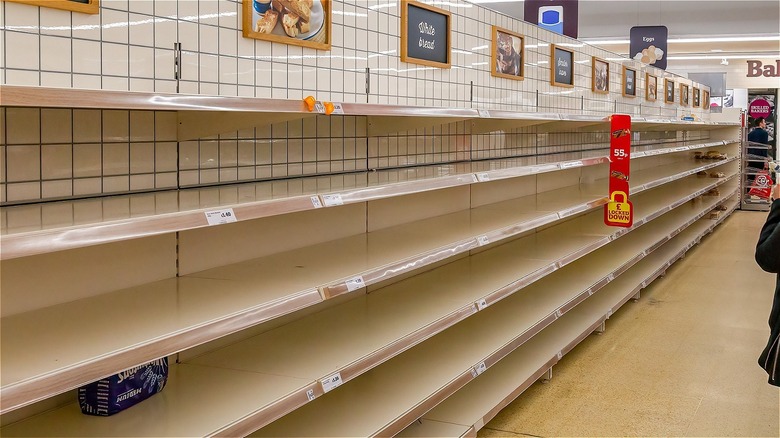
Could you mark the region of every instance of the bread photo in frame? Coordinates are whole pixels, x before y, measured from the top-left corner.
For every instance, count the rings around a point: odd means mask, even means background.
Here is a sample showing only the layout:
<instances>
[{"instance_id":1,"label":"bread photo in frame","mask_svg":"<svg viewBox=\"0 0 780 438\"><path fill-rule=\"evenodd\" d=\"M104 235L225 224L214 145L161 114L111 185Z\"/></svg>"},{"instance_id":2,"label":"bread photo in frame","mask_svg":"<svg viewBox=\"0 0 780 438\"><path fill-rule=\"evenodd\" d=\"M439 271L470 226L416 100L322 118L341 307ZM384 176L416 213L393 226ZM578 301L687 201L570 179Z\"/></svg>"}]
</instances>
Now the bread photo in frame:
<instances>
[{"instance_id":1,"label":"bread photo in frame","mask_svg":"<svg viewBox=\"0 0 780 438\"><path fill-rule=\"evenodd\" d=\"M657 90L658 80L657 76L651 74L646 72L646 100L652 102L657 101Z\"/></svg>"},{"instance_id":2,"label":"bread photo in frame","mask_svg":"<svg viewBox=\"0 0 780 438\"><path fill-rule=\"evenodd\" d=\"M664 82L664 103L675 103L675 82L665 77Z\"/></svg>"},{"instance_id":3,"label":"bread photo in frame","mask_svg":"<svg viewBox=\"0 0 780 438\"><path fill-rule=\"evenodd\" d=\"M697 107L697 108L701 106L701 91L699 88L695 87L693 89L693 107Z\"/></svg>"},{"instance_id":4,"label":"bread photo in frame","mask_svg":"<svg viewBox=\"0 0 780 438\"><path fill-rule=\"evenodd\" d=\"M243 15L242 28L244 37L322 50L330 50L331 46L332 16L332 0L243 0Z\"/></svg>"},{"instance_id":5,"label":"bread photo in frame","mask_svg":"<svg viewBox=\"0 0 780 438\"><path fill-rule=\"evenodd\" d=\"M710 109L710 92L707 90L703 90L702 93L702 108L705 109Z\"/></svg>"},{"instance_id":6,"label":"bread photo in frame","mask_svg":"<svg viewBox=\"0 0 780 438\"><path fill-rule=\"evenodd\" d=\"M524 36L514 32L496 26L492 26L492 39L491 56L492 60L491 75L495 77L499 77L516 80L524 80Z\"/></svg>"},{"instance_id":7,"label":"bread photo in frame","mask_svg":"<svg viewBox=\"0 0 780 438\"><path fill-rule=\"evenodd\" d=\"M574 88L574 51L551 44L550 59L550 79L551 85L556 86L570 88Z\"/></svg>"},{"instance_id":8,"label":"bread photo in frame","mask_svg":"<svg viewBox=\"0 0 780 438\"><path fill-rule=\"evenodd\" d=\"M600 94L609 94L610 71L610 67L607 61L594 56L592 59L592 92Z\"/></svg>"}]
</instances>

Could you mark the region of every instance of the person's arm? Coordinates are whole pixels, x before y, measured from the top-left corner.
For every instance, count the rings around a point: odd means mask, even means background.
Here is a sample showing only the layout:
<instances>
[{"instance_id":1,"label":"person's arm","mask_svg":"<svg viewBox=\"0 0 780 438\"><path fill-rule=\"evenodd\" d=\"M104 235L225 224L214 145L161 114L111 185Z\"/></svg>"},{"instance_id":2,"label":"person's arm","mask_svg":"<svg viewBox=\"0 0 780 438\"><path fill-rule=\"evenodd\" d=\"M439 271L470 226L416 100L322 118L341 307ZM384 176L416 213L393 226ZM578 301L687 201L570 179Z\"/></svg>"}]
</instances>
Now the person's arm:
<instances>
[{"instance_id":1,"label":"person's arm","mask_svg":"<svg viewBox=\"0 0 780 438\"><path fill-rule=\"evenodd\" d=\"M763 270L772 273L780 273L780 198L780 185L777 185L773 191L774 200L768 217L761 231L756 249L755 257L756 261Z\"/></svg>"}]
</instances>

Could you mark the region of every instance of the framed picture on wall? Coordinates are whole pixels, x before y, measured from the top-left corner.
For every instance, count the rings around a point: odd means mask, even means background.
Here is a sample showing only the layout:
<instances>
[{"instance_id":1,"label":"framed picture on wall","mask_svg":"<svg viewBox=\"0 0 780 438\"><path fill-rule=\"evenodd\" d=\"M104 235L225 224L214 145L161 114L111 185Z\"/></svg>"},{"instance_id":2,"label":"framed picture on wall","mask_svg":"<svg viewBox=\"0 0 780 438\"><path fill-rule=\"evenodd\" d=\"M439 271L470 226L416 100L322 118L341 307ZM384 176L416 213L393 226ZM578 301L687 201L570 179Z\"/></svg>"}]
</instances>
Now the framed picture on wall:
<instances>
[{"instance_id":1,"label":"framed picture on wall","mask_svg":"<svg viewBox=\"0 0 780 438\"><path fill-rule=\"evenodd\" d=\"M552 86L569 87L574 87L573 67L574 63L574 51L551 44L550 78Z\"/></svg>"},{"instance_id":2,"label":"framed picture on wall","mask_svg":"<svg viewBox=\"0 0 780 438\"><path fill-rule=\"evenodd\" d=\"M99 13L99 0L4 0L7 1L51 8L90 14L95 14Z\"/></svg>"},{"instance_id":3,"label":"framed picture on wall","mask_svg":"<svg viewBox=\"0 0 780 438\"><path fill-rule=\"evenodd\" d=\"M451 68L451 12L412 0L402 0L401 5L401 61L416 64L441 68Z\"/></svg>"},{"instance_id":4,"label":"framed picture on wall","mask_svg":"<svg viewBox=\"0 0 780 438\"><path fill-rule=\"evenodd\" d=\"M657 100L657 90L658 80L657 76L646 73L646 100L653 102Z\"/></svg>"},{"instance_id":5,"label":"framed picture on wall","mask_svg":"<svg viewBox=\"0 0 780 438\"><path fill-rule=\"evenodd\" d=\"M701 96L700 89L694 86L693 91L693 107L700 107L701 105Z\"/></svg>"},{"instance_id":6,"label":"framed picture on wall","mask_svg":"<svg viewBox=\"0 0 780 438\"><path fill-rule=\"evenodd\" d=\"M667 78L664 78L664 103L675 103L675 83Z\"/></svg>"},{"instance_id":7,"label":"framed picture on wall","mask_svg":"<svg viewBox=\"0 0 780 438\"><path fill-rule=\"evenodd\" d=\"M243 37L324 50L331 50L331 33L332 23L331 0L243 0Z\"/></svg>"},{"instance_id":8,"label":"framed picture on wall","mask_svg":"<svg viewBox=\"0 0 780 438\"><path fill-rule=\"evenodd\" d=\"M681 84L680 87L680 104L684 106L688 106L689 104L690 99L689 92L689 86L686 84Z\"/></svg>"},{"instance_id":9,"label":"framed picture on wall","mask_svg":"<svg viewBox=\"0 0 780 438\"><path fill-rule=\"evenodd\" d=\"M610 74L609 63L605 60L593 56L592 59L592 90L594 93L605 94L609 94L609 88Z\"/></svg>"},{"instance_id":10,"label":"framed picture on wall","mask_svg":"<svg viewBox=\"0 0 780 438\"><path fill-rule=\"evenodd\" d=\"M702 93L702 108L705 109L709 109L710 107L710 94L708 90L703 90Z\"/></svg>"},{"instance_id":11,"label":"framed picture on wall","mask_svg":"<svg viewBox=\"0 0 780 438\"><path fill-rule=\"evenodd\" d=\"M637 89L636 78L637 80L637 71L633 69L623 66L623 71L622 92L623 96L628 97L636 97Z\"/></svg>"},{"instance_id":12,"label":"framed picture on wall","mask_svg":"<svg viewBox=\"0 0 780 438\"><path fill-rule=\"evenodd\" d=\"M491 53L492 61L491 76L519 80L524 80L524 37L516 33L496 26L492 26L492 48Z\"/></svg>"}]
</instances>

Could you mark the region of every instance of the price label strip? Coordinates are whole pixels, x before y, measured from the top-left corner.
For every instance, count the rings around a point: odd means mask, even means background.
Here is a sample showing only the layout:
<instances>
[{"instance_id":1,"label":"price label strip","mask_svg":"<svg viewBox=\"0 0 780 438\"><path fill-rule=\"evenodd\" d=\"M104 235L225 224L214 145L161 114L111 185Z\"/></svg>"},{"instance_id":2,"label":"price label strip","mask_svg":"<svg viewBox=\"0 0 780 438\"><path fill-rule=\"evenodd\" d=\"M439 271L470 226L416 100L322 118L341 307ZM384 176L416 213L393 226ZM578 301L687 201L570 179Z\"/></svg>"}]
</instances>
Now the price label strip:
<instances>
[{"instance_id":1,"label":"price label strip","mask_svg":"<svg viewBox=\"0 0 780 438\"><path fill-rule=\"evenodd\" d=\"M476 174L477 179L479 182L483 182L490 181L490 177L488 173L480 173Z\"/></svg>"},{"instance_id":2,"label":"price label strip","mask_svg":"<svg viewBox=\"0 0 780 438\"><path fill-rule=\"evenodd\" d=\"M314 390L313 389L309 389L306 393L308 401L313 401L315 398Z\"/></svg>"},{"instance_id":3,"label":"price label strip","mask_svg":"<svg viewBox=\"0 0 780 438\"><path fill-rule=\"evenodd\" d=\"M335 103L334 101L333 105L333 109L334 107L332 114L341 114L341 115L345 114L343 108L342 103Z\"/></svg>"},{"instance_id":4,"label":"price label strip","mask_svg":"<svg viewBox=\"0 0 780 438\"><path fill-rule=\"evenodd\" d=\"M218 210L206 212L205 213L206 218L209 225L215 225L231 223L238 221L232 208L227 208L229 209Z\"/></svg>"},{"instance_id":5,"label":"price label strip","mask_svg":"<svg viewBox=\"0 0 780 438\"><path fill-rule=\"evenodd\" d=\"M320 101L316 101L314 107L317 112L323 114L325 114L326 111L325 110L324 104Z\"/></svg>"},{"instance_id":6,"label":"price label strip","mask_svg":"<svg viewBox=\"0 0 780 438\"><path fill-rule=\"evenodd\" d=\"M488 305L486 301L487 300L483 298L476 303L477 307L478 310L482 310L486 308Z\"/></svg>"},{"instance_id":7,"label":"price label strip","mask_svg":"<svg viewBox=\"0 0 780 438\"><path fill-rule=\"evenodd\" d=\"M484 246L490 243L489 238L485 235L481 236L480 235L477 239L479 246Z\"/></svg>"},{"instance_id":8,"label":"price label strip","mask_svg":"<svg viewBox=\"0 0 780 438\"><path fill-rule=\"evenodd\" d=\"M337 206L343 205L343 200L340 194L333 194L329 195L322 195L323 202L326 207Z\"/></svg>"},{"instance_id":9,"label":"price label strip","mask_svg":"<svg viewBox=\"0 0 780 438\"><path fill-rule=\"evenodd\" d=\"M485 372L487 368L485 362L483 361L476 365L472 368L472 377L476 377L480 375Z\"/></svg>"},{"instance_id":10,"label":"price label strip","mask_svg":"<svg viewBox=\"0 0 780 438\"><path fill-rule=\"evenodd\" d=\"M479 116L482 118L489 118L490 116L489 112L488 110L480 109L479 111L478 109Z\"/></svg>"},{"instance_id":11,"label":"price label strip","mask_svg":"<svg viewBox=\"0 0 780 438\"><path fill-rule=\"evenodd\" d=\"M315 209L318 208L322 208L323 206L320 200L319 196L311 196L310 198L313 206Z\"/></svg>"},{"instance_id":12,"label":"price label strip","mask_svg":"<svg viewBox=\"0 0 780 438\"><path fill-rule=\"evenodd\" d=\"M345 283L349 292L352 292L361 288L365 287L365 285L364 280L362 276L359 276L352 279L346 281Z\"/></svg>"},{"instance_id":13,"label":"price label strip","mask_svg":"<svg viewBox=\"0 0 780 438\"><path fill-rule=\"evenodd\" d=\"M574 162L569 162L561 163L560 169L567 169L584 166L583 165L582 161L572 161Z\"/></svg>"},{"instance_id":14,"label":"price label strip","mask_svg":"<svg viewBox=\"0 0 780 438\"><path fill-rule=\"evenodd\" d=\"M326 393L342 385L343 382L341 378L340 373L337 373L320 381L324 392Z\"/></svg>"}]
</instances>

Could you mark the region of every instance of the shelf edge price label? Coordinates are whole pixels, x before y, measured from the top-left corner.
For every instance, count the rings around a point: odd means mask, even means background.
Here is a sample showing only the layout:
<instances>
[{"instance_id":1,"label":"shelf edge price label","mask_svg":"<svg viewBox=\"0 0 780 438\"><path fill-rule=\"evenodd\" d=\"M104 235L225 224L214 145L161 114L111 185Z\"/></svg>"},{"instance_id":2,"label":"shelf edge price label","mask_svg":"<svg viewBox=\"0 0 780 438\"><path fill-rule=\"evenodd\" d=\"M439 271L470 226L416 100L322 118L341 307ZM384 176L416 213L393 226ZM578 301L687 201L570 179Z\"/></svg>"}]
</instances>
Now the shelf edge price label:
<instances>
[{"instance_id":1,"label":"shelf edge price label","mask_svg":"<svg viewBox=\"0 0 780 438\"><path fill-rule=\"evenodd\" d=\"M561 309L557 309L555 312L556 317L559 318L564 314L562 312Z\"/></svg>"},{"instance_id":2,"label":"shelf edge price label","mask_svg":"<svg viewBox=\"0 0 780 438\"><path fill-rule=\"evenodd\" d=\"M328 195L322 195L323 202L326 207L337 206L343 205L343 200L340 194L332 194Z\"/></svg>"},{"instance_id":3,"label":"shelf edge price label","mask_svg":"<svg viewBox=\"0 0 780 438\"><path fill-rule=\"evenodd\" d=\"M560 351L557 353L557 357L559 361L560 360L562 359L563 355L562 351Z\"/></svg>"},{"instance_id":4,"label":"shelf edge price label","mask_svg":"<svg viewBox=\"0 0 780 438\"><path fill-rule=\"evenodd\" d=\"M488 110L480 109L478 111L479 117L484 118L489 118L490 116L489 112Z\"/></svg>"},{"instance_id":5,"label":"shelf edge price label","mask_svg":"<svg viewBox=\"0 0 780 438\"><path fill-rule=\"evenodd\" d=\"M218 210L206 212L205 213L206 218L209 225L216 225L237 222L237 219L234 212L232 208Z\"/></svg>"},{"instance_id":6,"label":"shelf edge price label","mask_svg":"<svg viewBox=\"0 0 780 438\"><path fill-rule=\"evenodd\" d=\"M477 309L481 311L481 310L485 309L488 305L486 299L485 300L484 298L476 302Z\"/></svg>"},{"instance_id":7,"label":"shelf edge price label","mask_svg":"<svg viewBox=\"0 0 780 438\"><path fill-rule=\"evenodd\" d=\"M488 173L477 173L476 175L477 181L482 182L490 181L490 177Z\"/></svg>"},{"instance_id":8,"label":"shelf edge price label","mask_svg":"<svg viewBox=\"0 0 780 438\"><path fill-rule=\"evenodd\" d=\"M306 393L306 394L308 401L312 401L316 398L313 389L309 389Z\"/></svg>"},{"instance_id":9,"label":"shelf edge price label","mask_svg":"<svg viewBox=\"0 0 780 438\"><path fill-rule=\"evenodd\" d=\"M325 114L325 108L324 104L320 101L316 101L314 107L317 113Z\"/></svg>"},{"instance_id":10,"label":"shelf edge price label","mask_svg":"<svg viewBox=\"0 0 780 438\"><path fill-rule=\"evenodd\" d=\"M345 114L343 108L342 103L338 103L334 102L333 104L333 108L334 108L331 114L341 114L341 115Z\"/></svg>"},{"instance_id":11,"label":"shelf edge price label","mask_svg":"<svg viewBox=\"0 0 780 438\"><path fill-rule=\"evenodd\" d=\"M472 374L475 378L476 377L480 375L485 372L487 368L485 362L483 361L473 367Z\"/></svg>"},{"instance_id":12,"label":"shelf edge price label","mask_svg":"<svg viewBox=\"0 0 780 438\"><path fill-rule=\"evenodd\" d=\"M477 239L479 246L484 246L490 243L488 236L484 235L480 236Z\"/></svg>"},{"instance_id":13,"label":"shelf edge price label","mask_svg":"<svg viewBox=\"0 0 780 438\"><path fill-rule=\"evenodd\" d=\"M354 278L350 279L345 282L347 288L349 292L352 292L361 288L365 287L365 283L363 277L359 276Z\"/></svg>"},{"instance_id":14,"label":"shelf edge price label","mask_svg":"<svg viewBox=\"0 0 780 438\"><path fill-rule=\"evenodd\" d=\"M573 162L569 162L561 163L560 168L563 169L567 169L584 166L583 165L582 161L571 161Z\"/></svg>"},{"instance_id":15,"label":"shelf edge price label","mask_svg":"<svg viewBox=\"0 0 780 438\"><path fill-rule=\"evenodd\" d=\"M335 374L319 381L322 387L324 392L326 393L340 386L343 382L341 377L339 372Z\"/></svg>"},{"instance_id":16,"label":"shelf edge price label","mask_svg":"<svg viewBox=\"0 0 780 438\"><path fill-rule=\"evenodd\" d=\"M315 209L318 208L322 208L323 206L320 200L319 196L311 196L310 198L313 206Z\"/></svg>"},{"instance_id":17,"label":"shelf edge price label","mask_svg":"<svg viewBox=\"0 0 780 438\"><path fill-rule=\"evenodd\" d=\"M606 318L608 319L613 315L613 311L611 310L609 310L606 314Z\"/></svg>"}]
</instances>

